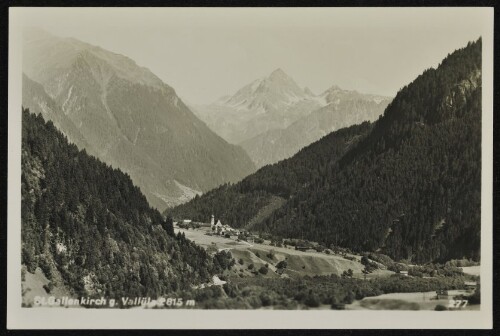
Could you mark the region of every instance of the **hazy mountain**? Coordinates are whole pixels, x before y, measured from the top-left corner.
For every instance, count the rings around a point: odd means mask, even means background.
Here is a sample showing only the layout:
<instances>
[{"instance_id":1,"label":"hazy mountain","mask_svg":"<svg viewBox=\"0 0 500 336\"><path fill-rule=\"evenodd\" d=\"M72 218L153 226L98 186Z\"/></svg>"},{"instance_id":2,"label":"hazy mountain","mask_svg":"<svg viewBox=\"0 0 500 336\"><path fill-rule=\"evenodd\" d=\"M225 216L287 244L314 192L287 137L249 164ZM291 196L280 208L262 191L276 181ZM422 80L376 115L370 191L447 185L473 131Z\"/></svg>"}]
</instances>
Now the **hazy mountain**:
<instances>
[{"instance_id":1,"label":"hazy mountain","mask_svg":"<svg viewBox=\"0 0 500 336\"><path fill-rule=\"evenodd\" d=\"M321 106L319 102L309 90L302 89L282 69L277 69L268 76L264 78L256 80L237 91L234 95L221 98L209 105L198 105L194 107L198 115L212 130L231 143L237 144L269 130L282 129Z\"/></svg>"},{"instance_id":2,"label":"hazy mountain","mask_svg":"<svg viewBox=\"0 0 500 336\"><path fill-rule=\"evenodd\" d=\"M448 260L454 258L480 258L481 202L481 55L482 41L478 40L452 53L435 69L427 70L410 84L401 89L380 118L372 125L365 123L336 131L305 148L291 158L262 168L235 185L222 186L168 212L172 215L202 220L212 214L235 226L250 226L255 231L266 231L277 237L305 238L331 245L348 247L357 251L380 251L394 258L420 262ZM272 202L278 205L266 216L259 216L258 223L254 219L262 209L269 208Z\"/></svg>"},{"instance_id":3,"label":"hazy mountain","mask_svg":"<svg viewBox=\"0 0 500 336\"><path fill-rule=\"evenodd\" d=\"M45 120L51 120L58 129L67 130L66 135L69 141L76 144L79 144L83 147L90 153L94 154L95 153L91 145L86 141L84 136L80 132L80 131L64 113L59 106L45 91L42 85L33 81L23 74L22 85L22 99L24 107L41 114Z\"/></svg>"},{"instance_id":4,"label":"hazy mountain","mask_svg":"<svg viewBox=\"0 0 500 336\"><path fill-rule=\"evenodd\" d=\"M161 210L189 199L198 193L207 191L223 183L236 181L254 171L254 166L246 153L239 147L229 144L213 132L191 112L176 94L174 89L164 83L148 69L139 66L129 58L71 38L59 38L34 29L24 32L23 71L30 80L26 80L27 86L36 87L37 96L43 96L42 87L50 99L41 99L23 95L24 102L35 112L41 112L52 121L74 142L107 163L119 168L129 174L136 185L140 187L151 204ZM44 110L47 104L53 106L50 113Z\"/></svg>"},{"instance_id":5,"label":"hazy mountain","mask_svg":"<svg viewBox=\"0 0 500 336\"><path fill-rule=\"evenodd\" d=\"M338 129L366 121L375 121L383 112L389 103L391 98L373 95L363 94L353 91L343 90L335 85L316 98L323 106L296 121L286 128L270 130L242 142L241 145L247 152L258 167L277 162L292 156L302 148L318 140L327 134Z\"/></svg>"}]
</instances>

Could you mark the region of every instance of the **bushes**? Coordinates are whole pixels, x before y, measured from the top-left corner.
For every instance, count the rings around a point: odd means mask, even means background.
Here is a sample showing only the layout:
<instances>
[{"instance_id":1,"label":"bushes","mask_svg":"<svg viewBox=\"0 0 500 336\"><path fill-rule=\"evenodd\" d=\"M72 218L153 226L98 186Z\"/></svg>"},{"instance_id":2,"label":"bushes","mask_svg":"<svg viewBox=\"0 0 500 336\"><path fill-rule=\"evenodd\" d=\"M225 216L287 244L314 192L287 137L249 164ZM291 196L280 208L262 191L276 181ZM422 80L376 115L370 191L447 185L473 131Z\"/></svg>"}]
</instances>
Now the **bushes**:
<instances>
[{"instance_id":1,"label":"bushes","mask_svg":"<svg viewBox=\"0 0 500 336\"><path fill-rule=\"evenodd\" d=\"M346 304L350 304L355 300L376 296L386 293L403 292L422 292L435 291L441 288L458 289L463 285L463 277L449 278L443 277L430 279L412 278L408 277L400 278L377 278L366 280L332 275L324 276L297 278L282 278L262 276L230 279L233 282L223 287L227 295L223 300L225 308L238 308L242 307L251 308L258 308L263 306L298 308L304 305L312 308L325 304L330 305L332 309L344 309ZM386 305L388 309L403 309L408 310L418 309L418 304L411 303L402 304L396 300L379 300L378 306ZM212 301L214 296L211 292L206 295L205 302L196 300L200 306L208 308L217 307ZM260 270L254 273L261 274ZM261 270L266 270L264 265ZM373 297L372 302L376 302Z\"/></svg>"},{"instance_id":2,"label":"bushes","mask_svg":"<svg viewBox=\"0 0 500 336\"><path fill-rule=\"evenodd\" d=\"M263 266L259 269L259 273L262 273L260 274L266 275L268 272L268 267Z\"/></svg>"},{"instance_id":3,"label":"bushes","mask_svg":"<svg viewBox=\"0 0 500 336\"><path fill-rule=\"evenodd\" d=\"M276 264L276 268L279 269L283 269L287 267L287 262L284 260L281 261Z\"/></svg>"},{"instance_id":4,"label":"bushes","mask_svg":"<svg viewBox=\"0 0 500 336\"><path fill-rule=\"evenodd\" d=\"M54 288L54 284L51 282L47 283L49 284L43 285L43 289L45 290L47 294L50 294Z\"/></svg>"},{"instance_id":5,"label":"bushes","mask_svg":"<svg viewBox=\"0 0 500 336\"><path fill-rule=\"evenodd\" d=\"M437 304L439 305L436 305L434 310L437 311L444 311L448 310L447 307L443 306L445 305Z\"/></svg>"},{"instance_id":6,"label":"bushes","mask_svg":"<svg viewBox=\"0 0 500 336\"><path fill-rule=\"evenodd\" d=\"M230 270L235 263L235 261L232 257L231 253L223 250L219 252L217 252L214 256L214 264L215 266L218 270L220 272L224 270Z\"/></svg>"},{"instance_id":7,"label":"bushes","mask_svg":"<svg viewBox=\"0 0 500 336\"><path fill-rule=\"evenodd\" d=\"M364 273L366 274L370 273L379 268L377 263L371 261L365 256L364 255L361 259L361 263L365 266Z\"/></svg>"},{"instance_id":8,"label":"bushes","mask_svg":"<svg viewBox=\"0 0 500 336\"><path fill-rule=\"evenodd\" d=\"M348 270L343 272L341 276L344 278L351 278L353 276L353 272L352 269L348 269Z\"/></svg>"},{"instance_id":9,"label":"bushes","mask_svg":"<svg viewBox=\"0 0 500 336\"><path fill-rule=\"evenodd\" d=\"M259 297L261 301L263 307L268 306L269 306L273 304L273 299L270 293L266 291L266 292L261 293Z\"/></svg>"},{"instance_id":10,"label":"bushes","mask_svg":"<svg viewBox=\"0 0 500 336\"><path fill-rule=\"evenodd\" d=\"M310 293L306 298L304 302L308 307L319 307L320 303L319 297L315 294L314 293Z\"/></svg>"},{"instance_id":11,"label":"bushes","mask_svg":"<svg viewBox=\"0 0 500 336\"><path fill-rule=\"evenodd\" d=\"M368 258L381 264L387 267L387 268L393 265L394 264L394 260L388 256L384 254L376 253L368 253L367 256Z\"/></svg>"},{"instance_id":12,"label":"bushes","mask_svg":"<svg viewBox=\"0 0 500 336\"><path fill-rule=\"evenodd\" d=\"M266 258L273 260L275 256L275 254L274 250L271 250L266 256L268 257Z\"/></svg>"}]
</instances>

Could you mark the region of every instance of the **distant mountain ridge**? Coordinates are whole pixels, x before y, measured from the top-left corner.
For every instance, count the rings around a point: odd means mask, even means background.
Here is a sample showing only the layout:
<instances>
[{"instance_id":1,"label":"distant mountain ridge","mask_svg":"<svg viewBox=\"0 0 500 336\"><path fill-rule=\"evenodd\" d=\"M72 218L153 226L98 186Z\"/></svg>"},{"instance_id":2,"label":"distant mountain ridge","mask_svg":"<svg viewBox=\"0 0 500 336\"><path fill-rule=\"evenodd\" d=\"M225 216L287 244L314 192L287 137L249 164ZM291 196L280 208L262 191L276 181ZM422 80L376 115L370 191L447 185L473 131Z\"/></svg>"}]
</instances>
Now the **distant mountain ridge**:
<instances>
[{"instance_id":1,"label":"distant mountain ridge","mask_svg":"<svg viewBox=\"0 0 500 336\"><path fill-rule=\"evenodd\" d=\"M258 167L274 163L292 156L302 148L320 139L330 133L341 128L368 121L373 122L382 114L391 100L387 97L359 93L355 91L343 90L335 85L316 98L323 106L296 121L286 128L267 131L243 142L241 144Z\"/></svg>"},{"instance_id":2,"label":"distant mountain ridge","mask_svg":"<svg viewBox=\"0 0 500 336\"><path fill-rule=\"evenodd\" d=\"M286 74L282 69L277 69L268 76L254 81L240 89L232 96L224 97L209 105L199 105L195 106L196 113L212 130L231 143L237 144L270 130L285 128L295 121L308 114L313 110L321 105L309 91L300 88L293 79Z\"/></svg>"},{"instance_id":3,"label":"distant mountain ridge","mask_svg":"<svg viewBox=\"0 0 500 336\"><path fill-rule=\"evenodd\" d=\"M373 121L381 115L391 98L376 95L362 94L355 91L343 90L334 85L320 95L316 95L307 88L301 89L295 81L281 69L276 69L269 76L256 80L237 91L234 95L223 97L212 104L205 106L195 106L194 110L200 119L204 120L210 128L231 143L240 144L258 167L274 163L292 156L304 147L337 129L365 121Z\"/></svg>"},{"instance_id":4,"label":"distant mountain ridge","mask_svg":"<svg viewBox=\"0 0 500 336\"><path fill-rule=\"evenodd\" d=\"M311 96L299 87L294 80L285 73L282 69L278 68L271 73L268 77L256 80L245 86L228 99L223 102L225 105L233 107L239 110L247 110L260 109L268 111L280 109L292 104L297 101L308 98Z\"/></svg>"},{"instance_id":5,"label":"distant mountain ridge","mask_svg":"<svg viewBox=\"0 0 500 336\"><path fill-rule=\"evenodd\" d=\"M357 251L375 251L387 254L394 259L420 263L465 258L480 259L481 231L481 149L482 83L481 79L482 43L481 38L452 53L435 69L427 69L411 83L401 89L385 110L383 115L373 125L366 123L338 130L303 149L293 157L273 165L265 166L235 185L226 185L171 210L169 214L183 218L202 219L213 213L227 223L243 227L251 223L253 230L270 233L275 237L309 239L330 245L347 247ZM252 219L276 197L286 199L282 206L255 224Z\"/></svg>"},{"instance_id":6,"label":"distant mountain ridge","mask_svg":"<svg viewBox=\"0 0 500 336\"><path fill-rule=\"evenodd\" d=\"M41 112L45 117L53 121L76 144L107 163L119 168L128 173L145 194L149 202L160 210L187 201L195 195L209 190L225 182L235 182L254 171L254 166L246 153L239 147L229 144L214 133L194 115L176 94L174 90L147 69L137 65L131 59L71 38L59 38L39 30L27 30L24 35L23 55L24 89L28 92L36 92L38 99L23 94L23 104L35 113Z\"/></svg>"}]
</instances>

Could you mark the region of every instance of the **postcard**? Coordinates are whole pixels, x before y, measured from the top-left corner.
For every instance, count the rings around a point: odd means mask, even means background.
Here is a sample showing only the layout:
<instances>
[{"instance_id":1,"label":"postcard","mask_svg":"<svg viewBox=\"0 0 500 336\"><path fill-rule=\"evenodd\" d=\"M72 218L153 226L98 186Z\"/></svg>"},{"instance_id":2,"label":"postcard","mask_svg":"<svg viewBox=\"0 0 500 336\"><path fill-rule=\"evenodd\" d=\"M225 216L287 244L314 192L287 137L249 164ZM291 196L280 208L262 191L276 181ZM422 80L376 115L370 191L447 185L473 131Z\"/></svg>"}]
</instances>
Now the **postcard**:
<instances>
[{"instance_id":1,"label":"postcard","mask_svg":"<svg viewBox=\"0 0 500 336\"><path fill-rule=\"evenodd\" d=\"M11 7L9 26L8 197L8 329L90 329L417 328L486 329L492 327L493 9L485 7L383 8L101 8Z\"/></svg>"}]
</instances>

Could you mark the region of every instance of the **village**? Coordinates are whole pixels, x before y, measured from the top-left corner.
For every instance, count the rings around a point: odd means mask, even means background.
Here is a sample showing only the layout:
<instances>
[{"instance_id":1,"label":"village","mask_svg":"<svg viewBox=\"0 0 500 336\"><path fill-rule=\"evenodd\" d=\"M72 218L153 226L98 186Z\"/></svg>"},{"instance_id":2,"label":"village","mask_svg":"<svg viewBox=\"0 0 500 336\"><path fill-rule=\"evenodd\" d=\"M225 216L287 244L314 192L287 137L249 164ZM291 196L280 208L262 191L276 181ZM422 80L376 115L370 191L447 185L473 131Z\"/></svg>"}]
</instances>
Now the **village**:
<instances>
[{"instance_id":1,"label":"village","mask_svg":"<svg viewBox=\"0 0 500 336\"><path fill-rule=\"evenodd\" d=\"M174 230L182 233L189 239L213 253L222 251L231 252L233 258L237 261L231 273L227 274L227 279L238 277L292 277L336 275L367 280L382 277L397 277L402 281L415 277L431 279L436 276L441 276L437 272L426 274L422 266L397 263L389 266L385 263L368 258L364 255L355 254L350 251L337 248L327 248L317 243L307 241L286 239L278 241L261 236L246 230L234 228L211 215L209 223L195 222L189 219L185 219L174 222ZM479 265L470 267L462 267L463 272L474 278L464 282L462 290L451 290L443 289L434 292L422 293L388 294L379 298L391 300L398 295L405 299L417 302L423 307L430 307L433 303L447 306L452 305L448 309L476 309L478 305L466 308L468 301L456 298L474 294L478 286L479 278ZM223 285L227 281L222 281L216 276L212 285ZM271 272L264 274L260 274L256 271L264 267L268 268ZM460 270L460 268L446 267L448 273L450 268ZM362 305L370 305L368 300Z\"/></svg>"},{"instance_id":2,"label":"village","mask_svg":"<svg viewBox=\"0 0 500 336\"><path fill-rule=\"evenodd\" d=\"M205 229L209 228L210 230L206 234L212 235L216 235L223 236L228 238L233 237L238 237L242 234L248 234L248 231L236 229L227 224L223 224L219 218L215 223L215 217L213 214L211 217L210 223L199 222L195 222L189 219L185 219L180 222L174 222L174 227L176 226L183 229Z\"/></svg>"}]
</instances>

